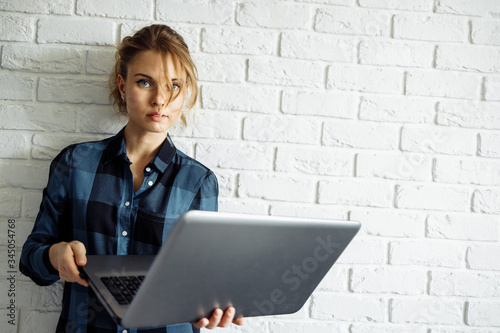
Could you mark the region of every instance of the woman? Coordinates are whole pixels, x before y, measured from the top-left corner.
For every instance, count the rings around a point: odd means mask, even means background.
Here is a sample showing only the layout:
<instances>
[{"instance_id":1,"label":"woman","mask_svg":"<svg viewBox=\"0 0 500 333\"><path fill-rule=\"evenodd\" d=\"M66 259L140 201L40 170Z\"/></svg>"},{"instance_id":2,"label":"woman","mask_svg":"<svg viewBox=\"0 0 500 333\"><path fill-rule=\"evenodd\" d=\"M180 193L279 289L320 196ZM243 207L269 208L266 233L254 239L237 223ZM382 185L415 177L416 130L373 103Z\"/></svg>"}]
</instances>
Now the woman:
<instances>
[{"instance_id":1,"label":"woman","mask_svg":"<svg viewBox=\"0 0 500 333\"><path fill-rule=\"evenodd\" d=\"M116 53L116 63L110 80L114 105L129 117L127 125L115 136L102 141L72 145L64 149L52 162L48 182L34 228L23 247L20 266L21 271L39 285L49 285L61 278L65 281L62 312L56 332L129 332L116 326L88 287L88 282L80 277L78 266L85 266L87 254L156 254L180 215L191 209L217 210L218 185L215 175L206 167L177 150L167 132L180 119L186 124L184 113L193 108L197 98L196 70L182 37L165 25L153 25L142 29L133 36L124 38ZM231 323L242 324L242 318L234 318L235 309L231 307L225 311L215 309L211 318L204 318L196 323L155 328L153 332L199 332L199 328L225 327Z\"/></svg>"}]
</instances>

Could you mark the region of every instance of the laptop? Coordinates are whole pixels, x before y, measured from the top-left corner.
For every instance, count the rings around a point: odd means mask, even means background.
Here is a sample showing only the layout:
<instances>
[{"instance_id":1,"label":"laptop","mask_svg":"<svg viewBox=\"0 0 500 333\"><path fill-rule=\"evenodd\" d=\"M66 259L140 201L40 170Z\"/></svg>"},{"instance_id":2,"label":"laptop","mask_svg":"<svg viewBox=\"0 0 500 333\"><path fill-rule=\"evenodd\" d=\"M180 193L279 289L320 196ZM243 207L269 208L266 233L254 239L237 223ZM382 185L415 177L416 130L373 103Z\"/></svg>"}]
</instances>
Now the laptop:
<instances>
[{"instance_id":1,"label":"laptop","mask_svg":"<svg viewBox=\"0 0 500 333\"><path fill-rule=\"evenodd\" d=\"M232 305L236 310L236 316L251 317L294 313L301 309L314 290L357 233L361 223L353 221L340 221L199 211L189 211L180 217L168 238L156 256L127 255L123 256L110 255L96 256L89 255L83 271L92 289L115 321L124 328L141 328L198 321L202 317L209 318L214 308L225 309Z\"/></svg>"}]
</instances>

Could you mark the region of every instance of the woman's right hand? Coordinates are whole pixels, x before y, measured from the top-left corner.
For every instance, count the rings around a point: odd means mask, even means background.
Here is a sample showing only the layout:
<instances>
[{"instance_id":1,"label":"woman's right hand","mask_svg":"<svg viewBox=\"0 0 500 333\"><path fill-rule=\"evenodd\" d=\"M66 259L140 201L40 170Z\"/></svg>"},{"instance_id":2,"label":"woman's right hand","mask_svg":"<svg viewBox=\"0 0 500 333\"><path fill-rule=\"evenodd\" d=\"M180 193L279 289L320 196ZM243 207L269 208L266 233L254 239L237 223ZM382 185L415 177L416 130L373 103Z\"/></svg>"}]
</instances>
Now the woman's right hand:
<instances>
[{"instance_id":1,"label":"woman's right hand","mask_svg":"<svg viewBox=\"0 0 500 333\"><path fill-rule=\"evenodd\" d=\"M77 266L84 266L87 262L85 245L78 241L73 241L71 242L62 242L52 245L49 250L49 257L52 265L59 273L60 278L68 282L76 282L87 287L89 286L88 282L80 276L80 272Z\"/></svg>"}]
</instances>

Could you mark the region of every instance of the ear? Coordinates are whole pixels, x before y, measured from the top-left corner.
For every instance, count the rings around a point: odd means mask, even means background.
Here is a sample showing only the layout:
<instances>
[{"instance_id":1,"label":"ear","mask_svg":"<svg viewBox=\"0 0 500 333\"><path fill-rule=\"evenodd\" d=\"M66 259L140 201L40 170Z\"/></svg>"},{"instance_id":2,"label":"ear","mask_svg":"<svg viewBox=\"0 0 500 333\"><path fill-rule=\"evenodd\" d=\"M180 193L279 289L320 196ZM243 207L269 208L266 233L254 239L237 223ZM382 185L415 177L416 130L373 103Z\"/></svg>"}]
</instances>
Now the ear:
<instances>
[{"instance_id":1,"label":"ear","mask_svg":"<svg viewBox=\"0 0 500 333\"><path fill-rule=\"evenodd\" d=\"M117 80L117 85L119 90L122 95L125 95L125 89L126 83L125 85L125 80L122 75L118 75Z\"/></svg>"}]
</instances>

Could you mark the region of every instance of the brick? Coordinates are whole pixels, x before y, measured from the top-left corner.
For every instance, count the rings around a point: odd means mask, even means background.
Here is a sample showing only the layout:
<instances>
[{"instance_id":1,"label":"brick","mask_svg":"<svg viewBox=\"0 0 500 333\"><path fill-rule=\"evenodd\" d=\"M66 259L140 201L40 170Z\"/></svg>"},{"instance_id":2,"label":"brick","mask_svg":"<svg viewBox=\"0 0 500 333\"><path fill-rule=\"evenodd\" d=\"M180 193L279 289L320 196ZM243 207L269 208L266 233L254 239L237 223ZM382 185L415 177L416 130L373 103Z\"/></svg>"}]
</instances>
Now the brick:
<instances>
[{"instance_id":1,"label":"brick","mask_svg":"<svg viewBox=\"0 0 500 333\"><path fill-rule=\"evenodd\" d=\"M53 17L40 19L38 23L38 30L37 43L67 43L74 44L97 45L115 45L115 36L116 24L110 21L101 19L86 19L76 20L72 18L64 18Z\"/></svg>"},{"instance_id":2,"label":"brick","mask_svg":"<svg viewBox=\"0 0 500 333\"><path fill-rule=\"evenodd\" d=\"M321 34L289 33L286 32L282 34L280 46L280 56L287 58L291 58L315 60L333 61L338 62L353 62L355 58L356 46L354 40Z\"/></svg>"},{"instance_id":3,"label":"brick","mask_svg":"<svg viewBox=\"0 0 500 333\"><path fill-rule=\"evenodd\" d=\"M346 264L350 265L355 264L376 264L381 265L387 262L386 256L387 254L387 243L384 241L375 239L371 239L355 238L349 245L336 262L339 264Z\"/></svg>"},{"instance_id":4,"label":"brick","mask_svg":"<svg viewBox=\"0 0 500 333\"><path fill-rule=\"evenodd\" d=\"M232 56L218 56L197 54L192 56L197 68L199 74L198 79L202 81L232 83L244 82L245 78L245 69L244 59Z\"/></svg>"},{"instance_id":5,"label":"brick","mask_svg":"<svg viewBox=\"0 0 500 333\"><path fill-rule=\"evenodd\" d=\"M390 15L385 12L367 10L363 9L341 8L331 7L333 8L320 8L317 12L315 24L315 30L319 32L324 32L336 34L351 35L385 36L390 35Z\"/></svg>"},{"instance_id":6,"label":"brick","mask_svg":"<svg viewBox=\"0 0 500 333\"><path fill-rule=\"evenodd\" d=\"M334 180L330 181L319 181L318 199L318 203L323 204L350 205L355 206L382 207L391 207L392 205L394 191L393 187L389 182L381 181L344 180Z\"/></svg>"},{"instance_id":7,"label":"brick","mask_svg":"<svg viewBox=\"0 0 500 333\"><path fill-rule=\"evenodd\" d=\"M0 190L0 216L7 218L15 218L20 217L21 207L21 195L10 190ZM5 239L3 239L2 244L7 244L6 238L5 240L6 235L5 234L1 237Z\"/></svg>"},{"instance_id":8,"label":"brick","mask_svg":"<svg viewBox=\"0 0 500 333\"><path fill-rule=\"evenodd\" d=\"M19 326L20 311L21 310L17 309L8 310L4 308L8 305L5 305L0 311L0 324L4 333L17 333L18 326ZM2 286L2 290L8 290L3 286ZM11 313L15 317L13 318L10 317ZM13 320L14 319L13 325L9 321Z\"/></svg>"},{"instance_id":9,"label":"brick","mask_svg":"<svg viewBox=\"0 0 500 333\"><path fill-rule=\"evenodd\" d=\"M90 16L97 16L134 19L146 20L152 18L153 4L150 0L109 0L105 1L95 0L78 0L76 7L76 11L77 15Z\"/></svg>"},{"instance_id":10,"label":"brick","mask_svg":"<svg viewBox=\"0 0 500 333\"><path fill-rule=\"evenodd\" d=\"M86 64L85 69L87 74L106 75L110 75L112 69L115 64L115 57L116 49L91 49L88 51Z\"/></svg>"},{"instance_id":11,"label":"brick","mask_svg":"<svg viewBox=\"0 0 500 333\"><path fill-rule=\"evenodd\" d=\"M389 42L369 41L361 41L359 49L359 63L361 64L387 66L416 67L432 67L434 59L434 46L418 43Z\"/></svg>"},{"instance_id":12,"label":"brick","mask_svg":"<svg viewBox=\"0 0 500 333\"><path fill-rule=\"evenodd\" d=\"M309 91L301 90L284 90L282 96L282 109L283 113L301 115L324 116L335 118L355 119L357 114L358 100L355 96L329 92Z\"/></svg>"},{"instance_id":13,"label":"brick","mask_svg":"<svg viewBox=\"0 0 500 333\"><path fill-rule=\"evenodd\" d=\"M0 76L0 99L5 100L30 101L33 99L33 90L35 85L35 81L30 77L23 76L19 75L5 74L1 73Z\"/></svg>"},{"instance_id":14,"label":"brick","mask_svg":"<svg viewBox=\"0 0 500 333\"><path fill-rule=\"evenodd\" d=\"M196 159L202 160L210 166L224 169L251 170L256 170L267 171L271 170L274 157L274 147L252 143L208 143L200 143L196 145Z\"/></svg>"},{"instance_id":15,"label":"brick","mask_svg":"<svg viewBox=\"0 0 500 333\"><path fill-rule=\"evenodd\" d=\"M349 278L349 270L345 267L338 265L334 265L321 281L316 290L321 291L347 291Z\"/></svg>"},{"instance_id":16,"label":"brick","mask_svg":"<svg viewBox=\"0 0 500 333\"><path fill-rule=\"evenodd\" d=\"M356 177L373 177L389 179L425 181L430 181L432 178L431 169L432 171L432 158L423 154L409 153L366 153L362 152L357 155L356 164Z\"/></svg>"},{"instance_id":17,"label":"brick","mask_svg":"<svg viewBox=\"0 0 500 333\"><path fill-rule=\"evenodd\" d=\"M355 210L350 213L350 219L362 222L362 228L360 232L370 235L386 237L405 237L420 238L424 236L425 228L425 215L409 212L388 211L374 210Z\"/></svg>"},{"instance_id":18,"label":"brick","mask_svg":"<svg viewBox=\"0 0 500 333\"><path fill-rule=\"evenodd\" d=\"M208 109L238 111L246 111L266 113L274 113L278 110L279 96L279 91L275 89L265 88L257 86L239 85L224 85L226 86L204 84L202 88L201 95L203 107Z\"/></svg>"},{"instance_id":19,"label":"brick","mask_svg":"<svg viewBox=\"0 0 500 333\"><path fill-rule=\"evenodd\" d=\"M331 319L343 321L382 322L385 320L385 316L387 309L387 305L385 300L381 298L356 295L333 294L327 293L313 295L311 306L311 319Z\"/></svg>"},{"instance_id":20,"label":"brick","mask_svg":"<svg viewBox=\"0 0 500 333\"><path fill-rule=\"evenodd\" d=\"M47 77L43 77L39 79L38 90L38 100L45 102L58 102L79 104L83 103L92 104L101 104L105 105L109 104L108 87L108 79L76 79Z\"/></svg>"},{"instance_id":21,"label":"brick","mask_svg":"<svg viewBox=\"0 0 500 333\"><path fill-rule=\"evenodd\" d=\"M495 129L500 129L500 114L498 111L500 104L499 102L482 102L462 101L458 102L452 101L447 101L443 102L439 102L437 112L437 125L456 126L470 128Z\"/></svg>"},{"instance_id":22,"label":"brick","mask_svg":"<svg viewBox=\"0 0 500 333\"><path fill-rule=\"evenodd\" d=\"M500 49L496 48L490 48L474 46L452 45L441 45L437 47L436 60L436 68L440 69L451 70L470 71L490 73L496 73L500 71Z\"/></svg>"},{"instance_id":23,"label":"brick","mask_svg":"<svg viewBox=\"0 0 500 333\"><path fill-rule=\"evenodd\" d=\"M497 314L500 313L500 302L496 300L490 301L483 301L485 300L477 301L473 300L468 303L466 322L468 325L477 326L500 327L500 316Z\"/></svg>"},{"instance_id":24,"label":"brick","mask_svg":"<svg viewBox=\"0 0 500 333\"><path fill-rule=\"evenodd\" d=\"M433 123L435 115L435 102L429 99L407 97L392 97L386 96L382 97L372 96L361 98L359 117L362 120L366 120L383 122L412 123Z\"/></svg>"},{"instance_id":25,"label":"brick","mask_svg":"<svg viewBox=\"0 0 500 333\"><path fill-rule=\"evenodd\" d=\"M396 207L406 209L420 209L444 211L460 211L464 212L470 210L470 204L469 191L463 188L445 186L431 184L433 185L401 185L396 188Z\"/></svg>"},{"instance_id":26,"label":"brick","mask_svg":"<svg viewBox=\"0 0 500 333\"><path fill-rule=\"evenodd\" d=\"M331 66L328 68L327 79L327 88L329 89L376 93L399 94L401 93L403 81L403 74L400 70L381 68L374 68L358 66Z\"/></svg>"},{"instance_id":27,"label":"brick","mask_svg":"<svg viewBox=\"0 0 500 333\"><path fill-rule=\"evenodd\" d=\"M465 73L448 72L438 71L411 71L407 73L405 95L431 96L457 98L468 99L476 99L479 97L481 86L481 78L473 74Z\"/></svg>"},{"instance_id":28,"label":"brick","mask_svg":"<svg viewBox=\"0 0 500 333\"><path fill-rule=\"evenodd\" d=\"M347 148L377 149L390 150L397 149L399 138L399 127L395 125L387 124L364 122L335 122L329 121L324 124L322 139L322 145Z\"/></svg>"},{"instance_id":29,"label":"brick","mask_svg":"<svg viewBox=\"0 0 500 333\"><path fill-rule=\"evenodd\" d=\"M36 45L8 45L3 47L2 58L2 67L14 70L53 73L80 73L82 65L82 51L69 48L55 48Z\"/></svg>"},{"instance_id":30,"label":"brick","mask_svg":"<svg viewBox=\"0 0 500 333\"><path fill-rule=\"evenodd\" d=\"M3 0L0 4L0 10L5 11L10 11L27 13L40 14L56 14L69 15L73 14L73 2L65 0L54 0L48 1L44 0L40 1L36 1L31 3L15 0Z\"/></svg>"},{"instance_id":31,"label":"brick","mask_svg":"<svg viewBox=\"0 0 500 333\"><path fill-rule=\"evenodd\" d=\"M254 202L250 199L226 198L219 198L219 211L224 212L235 213L252 214L263 215L267 215L269 210L268 204L260 202Z\"/></svg>"},{"instance_id":32,"label":"brick","mask_svg":"<svg viewBox=\"0 0 500 333\"><path fill-rule=\"evenodd\" d=\"M359 5L362 7L373 8L392 9L414 11L426 11L428 12L432 10L433 4L433 0L399 0L395 1L379 0L359 0Z\"/></svg>"},{"instance_id":33,"label":"brick","mask_svg":"<svg viewBox=\"0 0 500 333\"><path fill-rule=\"evenodd\" d=\"M23 161L22 162L5 160L0 162L0 168L2 171L2 175L0 179L0 187L4 187L36 189L43 189L45 186L47 181L46 177L41 177L39 172L36 170L48 170L49 165L46 163Z\"/></svg>"},{"instance_id":34,"label":"brick","mask_svg":"<svg viewBox=\"0 0 500 333\"><path fill-rule=\"evenodd\" d=\"M56 157L59 152L64 148L71 144L76 143L84 142L98 139L97 137L93 137L79 133L72 134L64 133L66 134L52 133L48 132L46 133L33 135L31 155L33 159L51 160Z\"/></svg>"},{"instance_id":35,"label":"brick","mask_svg":"<svg viewBox=\"0 0 500 333\"><path fill-rule=\"evenodd\" d=\"M20 324L20 330L24 332L52 332L56 330L57 323L60 315L60 311L49 311L41 310L43 311L33 310L25 310L23 309L21 313Z\"/></svg>"},{"instance_id":36,"label":"brick","mask_svg":"<svg viewBox=\"0 0 500 333\"><path fill-rule=\"evenodd\" d=\"M79 132L85 133L102 134L116 134L125 126L128 120L128 117L121 115L108 106L97 106L94 105L90 106L83 106L79 113L78 126Z\"/></svg>"},{"instance_id":37,"label":"brick","mask_svg":"<svg viewBox=\"0 0 500 333\"><path fill-rule=\"evenodd\" d=\"M470 215L457 215L430 215L427 220L426 236L430 238L435 238L477 241L495 241L499 240L499 228L498 221L494 216L476 214Z\"/></svg>"},{"instance_id":38,"label":"brick","mask_svg":"<svg viewBox=\"0 0 500 333\"><path fill-rule=\"evenodd\" d=\"M473 212L493 214L500 214L500 191L496 189L485 189L483 190L478 190L474 191L472 198L472 210Z\"/></svg>"},{"instance_id":39,"label":"brick","mask_svg":"<svg viewBox=\"0 0 500 333\"><path fill-rule=\"evenodd\" d=\"M500 186L500 161L481 159L483 160L449 159L442 159L438 158L436 160L433 172L435 182L439 182L459 184L470 184L481 185Z\"/></svg>"},{"instance_id":40,"label":"brick","mask_svg":"<svg viewBox=\"0 0 500 333\"><path fill-rule=\"evenodd\" d=\"M455 14L473 16L494 16L500 14L500 9L497 1L493 0L478 0L473 3L465 0L437 0L435 6L435 12L440 13Z\"/></svg>"},{"instance_id":41,"label":"brick","mask_svg":"<svg viewBox=\"0 0 500 333\"><path fill-rule=\"evenodd\" d=\"M41 200L42 202L42 192L38 191L33 192L29 191L23 191L23 202L22 213L23 217L31 220L29 221L34 221L39 211ZM41 178L41 174L38 174L40 178L46 182L47 177L49 172L47 171L45 176ZM33 227L33 223L26 223L29 227L29 231L31 231ZM48 169L43 169L48 171ZM26 239L27 237L29 235L26 235Z\"/></svg>"},{"instance_id":42,"label":"brick","mask_svg":"<svg viewBox=\"0 0 500 333\"><path fill-rule=\"evenodd\" d=\"M34 22L33 18L24 16L4 15L0 15L0 40L6 41L10 41L29 42L33 40L34 34ZM4 3L3 1L0 5L1 7Z\"/></svg>"},{"instance_id":43,"label":"brick","mask_svg":"<svg viewBox=\"0 0 500 333\"><path fill-rule=\"evenodd\" d=\"M463 129L415 126L405 126L402 131L401 138L401 150L406 151L424 153L434 153L456 155L474 155L477 147L476 140L477 136L475 132L469 130Z\"/></svg>"},{"instance_id":44,"label":"brick","mask_svg":"<svg viewBox=\"0 0 500 333\"><path fill-rule=\"evenodd\" d=\"M272 142L290 143L313 144L318 143L321 130L320 123L314 120L293 118L273 116L264 117L260 116L254 116L250 117L245 117L243 125L243 136L244 140Z\"/></svg>"},{"instance_id":45,"label":"brick","mask_svg":"<svg viewBox=\"0 0 500 333\"><path fill-rule=\"evenodd\" d=\"M353 323L350 328L350 333L364 333L368 332L373 333L398 333L402 332L421 333L428 333L427 328L422 325L416 326L400 325L396 324L388 323L375 324ZM431 332L434 333L434 331Z\"/></svg>"},{"instance_id":46,"label":"brick","mask_svg":"<svg viewBox=\"0 0 500 333\"><path fill-rule=\"evenodd\" d=\"M27 159L29 155L30 141L30 134L25 134L13 132L2 131L0 134L0 158L4 158L11 159L11 158L18 159Z\"/></svg>"},{"instance_id":47,"label":"brick","mask_svg":"<svg viewBox=\"0 0 500 333\"><path fill-rule=\"evenodd\" d=\"M496 45L500 45L500 34L497 32L500 31L500 22L495 19L473 18L471 21L471 37L472 43L477 44Z\"/></svg>"},{"instance_id":48,"label":"brick","mask_svg":"<svg viewBox=\"0 0 500 333\"><path fill-rule=\"evenodd\" d=\"M314 322L295 322L278 321L269 323L270 332L277 333L304 332L327 333L339 333L343 332L341 325L336 325L333 328L331 323L318 321ZM259 332L264 332L263 330ZM293 329L290 328L293 327Z\"/></svg>"},{"instance_id":49,"label":"brick","mask_svg":"<svg viewBox=\"0 0 500 333\"><path fill-rule=\"evenodd\" d=\"M389 260L391 265L414 265L425 266L448 267L457 268L462 267L465 261L465 256L466 250L463 244L453 242L441 241L419 240L402 240L400 241L394 241L390 243Z\"/></svg>"},{"instance_id":50,"label":"brick","mask_svg":"<svg viewBox=\"0 0 500 333\"><path fill-rule=\"evenodd\" d=\"M236 20L237 24L243 26L279 29L304 29L309 28L311 21L312 10L308 7L285 3L249 2L244 2L237 5L236 14Z\"/></svg>"},{"instance_id":51,"label":"brick","mask_svg":"<svg viewBox=\"0 0 500 333\"><path fill-rule=\"evenodd\" d=\"M485 100L490 101L500 101L500 78L488 77L486 78L485 79Z\"/></svg>"},{"instance_id":52,"label":"brick","mask_svg":"<svg viewBox=\"0 0 500 333\"><path fill-rule=\"evenodd\" d=\"M176 23L170 21L166 24L169 26L179 34L181 35L188 47L193 57L193 52L195 52L199 49L200 39L200 30L198 27L188 26L181 26ZM144 27L155 23L154 21L149 22L139 21L126 21L121 24L120 35L120 40L127 36L132 36L136 32Z\"/></svg>"},{"instance_id":53,"label":"brick","mask_svg":"<svg viewBox=\"0 0 500 333\"><path fill-rule=\"evenodd\" d=\"M301 61L286 59L278 59L277 60L257 59L249 59L248 77L248 81L254 83L291 86L308 87L321 87L324 83L324 70L323 65L314 62L306 61Z\"/></svg>"},{"instance_id":54,"label":"brick","mask_svg":"<svg viewBox=\"0 0 500 333\"><path fill-rule=\"evenodd\" d=\"M352 153L348 152L339 151L329 148L310 148L288 147L280 147L277 149L276 166L275 170L279 172L286 172L290 173L299 172L303 174L307 174L333 176L352 176L353 172L353 165L354 157Z\"/></svg>"},{"instance_id":55,"label":"brick","mask_svg":"<svg viewBox=\"0 0 500 333\"><path fill-rule=\"evenodd\" d=\"M417 40L428 41L457 42L466 42L468 35L468 23L466 18L454 16L436 15L399 14L396 14L393 19L394 23L394 28L393 37L397 39Z\"/></svg>"},{"instance_id":56,"label":"brick","mask_svg":"<svg viewBox=\"0 0 500 333\"><path fill-rule=\"evenodd\" d=\"M188 0L184 1L175 1L175 4L167 1L158 1L156 7L156 19L161 21L172 22L192 23L211 24L222 25L230 23L233 18L234 8L231 0ZM206 14L210 12L210 16Z\"/></svg>"},{"instance_id":57,"label":"brick","mask_svg":"<svg viewBox=\"0 0 500 333\"><path fill-rule=\"evenodd\" d=\"M430 286L430 295L441 296L454 296L477 297L500 297L500 274L482 273L475 273L467 271L434 271L431 273Z\"/></svg>"},{"instance_id":58,"label":"brick","mask_svg":"<svg viewBox=\"0 0 500 333\"><path fill-rule=\"evenodd\" d=\"M60 280L58 283L42 288L30 281L17 281L19 292L16 294L17 298L17 304L23 308L27 307L32 308L46 308L56 310L60 308L61 304L63 285Z\"/></svg>"},{"instance_id":59,"label":"brick","mask_svg":"<svg viewBox=\"0 0 500 333\"><path fill-rule=\"evenodd\" d=\"M214 170L215 173L218 180L219 186L219 193L220 197L234 197L234 194L236 190L236 179L235 181L236 176L234 173L226 172L228 171L220 172L218 171L220 170Z\"/></svg>"},{"instance_id":60,"label":"brick","mask_svg":"<svg viewBox=\"0 0 500 333\"><path fill-rule=\"evenodd\" d=\"M500 246L496 245L471 245L467 252L467 267L471 269L486 270L493 270L500 271L500 263L498 259L500 255ZM498 281L498 275L497 278Z\"/></svg>"},{"instance_id":61,"label":"brick","mask_svg":"<svg viewBox=\"0 0 500 333\"><path fill-rule=\"evenodd\" d=\"M278 42L278 32L243 29L210 27L202 29L202 39L201 48L203 52L221 54L227 53L232 54L259 55L276 55Z\"/></svg>"},{"instance_id":62,"label":"brick","mask_svg":"<svg viewBox=\"0 0 500 333\"><path fill-rule=\"evenodd\" d=\"M480 133L478 140L478 154L479 156L496 158L500 157L500 134L494 133Z\"/></svg>"},{"instance_id":63,"label":"brick","mask_svg":"<svg viewBox=\"0 0 500 333\"><path fill-rule=\"evenodd\" d=\"M238 197L243 197L256 198L270 200L302 202L312 202L314 198L315 187L313 181L305 178L292 177L288 176L258 175L260 174L240 174L238 182Z\"/></svg>"},{"instance_id":64,"label":"brick","mask_svg":"<svg viewBox=\"0 0 500 333\"><path fill-rule=\"evenodd\" d=\"M420 323L429 325L463 325L463 319L464 305L462 301L449 300L444 298L435 298L405 299L401 298L399 299L393 299L390 306L391 314L391 322L398 323Z\"/></svg>"},{"instance_id":65,"label":"brick","mask_svg":"<svg viewBox=\"0 0 500 333\"><path fill-rule=\"evenodd\" d=\"M352 270L350 286L352 291L356 293L373 293L377 294L381 293L390 294L413 295L421 295L425 293L427 288L427 270L416 268L409 269L400 267L378 267L374 268L355 268ZM395 275L399 278L394 279Z\"/></svg>"},{"instance_id":66,"label":"brick","mask_svg":"<svg viewBox=\"0 0 500 333\"><path fill-rule=\"evenodd\" d=\"M283 216L287 216L309 218L325 219L336 220L347 220L348 211L334 206L320 205L316 204L308 205L304 204L302 205L294 203L274 203L270 206L269 213L270 215Z\"/></svg>"},{"instance_id":67,"label":"brick","mask_svg":"<svg viewBox=\"0 0 500 333\"><path fill-rule=\"evenodd\" d=\"M240 139L241 135L241 127L242 121L241 116L234 113L226 112L216 112L204 109L197 109L195 115L194 114L195 120L193 124L188 119L188 126L177 133L178 136L182 137L186 137L218 139L227 139L231 140Z\"/></svg>"}]
</instances>

